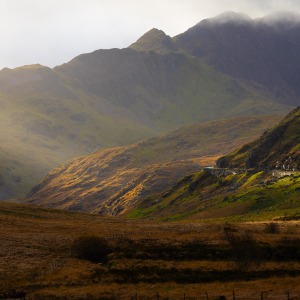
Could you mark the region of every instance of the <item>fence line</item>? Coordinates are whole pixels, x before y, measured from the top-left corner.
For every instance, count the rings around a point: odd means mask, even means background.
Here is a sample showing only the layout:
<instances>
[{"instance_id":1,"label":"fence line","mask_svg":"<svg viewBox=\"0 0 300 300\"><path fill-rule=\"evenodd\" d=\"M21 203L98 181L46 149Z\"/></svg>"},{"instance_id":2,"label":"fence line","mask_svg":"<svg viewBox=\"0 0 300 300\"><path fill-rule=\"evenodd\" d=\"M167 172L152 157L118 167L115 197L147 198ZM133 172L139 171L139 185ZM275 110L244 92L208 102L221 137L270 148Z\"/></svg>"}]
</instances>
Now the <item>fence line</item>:
<instances>
[{"instance_id":1,"label":"fence line","mask_svg":"<svg viewBox=\"0 0 300 300\"><path fill-rule=\"evenodd\" d=\"M109 235L105 237L105 239L110 240L115 240L123 238L132 237L142 235L144 237L148 237L156 234L156 232L154 231L139 232L135 231L125 231L124 233L112 234Z\"/></svg>"},{"instance_id":2,"label":"fence line","mask_svg":"<svg viewBox=\"0 0 300 300\"><path fill-rule=\"evenodd\" d=\"M120 295L116 295L116 293L112 294L101 295L94 298L91 294L85 299L114 300L300 300L300 294L293 293L287 292L279 294L274 292L273 293L267 292L256 292L257 296L252 296L246 297L248 296L239 297L237 292L233 291L230 297L228 294L224 295L212 295L207 292L199 293L199 296L190 296L184 292L180 295L166 296L157 292L152 295L139 294L136 292L131 295L124 296ZM72 299L67 297L65 294L65 300Z\"/></svg>"}]
</instances>

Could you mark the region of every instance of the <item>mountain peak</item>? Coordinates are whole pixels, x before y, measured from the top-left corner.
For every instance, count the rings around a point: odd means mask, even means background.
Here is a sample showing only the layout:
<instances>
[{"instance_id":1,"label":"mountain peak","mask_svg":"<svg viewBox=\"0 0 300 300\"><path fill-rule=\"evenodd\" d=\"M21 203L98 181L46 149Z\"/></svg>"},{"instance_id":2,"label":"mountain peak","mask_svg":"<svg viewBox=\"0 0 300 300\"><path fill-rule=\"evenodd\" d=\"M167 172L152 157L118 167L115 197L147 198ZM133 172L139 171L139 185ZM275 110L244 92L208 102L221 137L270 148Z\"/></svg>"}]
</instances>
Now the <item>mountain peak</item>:
<instances>
[{"instance_id":1,"label":"mountain peak","mask_svg":"<svg viewBox=\"0 0 300 300\"><path fill-rule=\"evenodd\" d=\"M158 52L175 51L176 49L170 36L166 35L163 31L155 28L153 28L150 30L129 47L130 48L139 51L154 51Z\"/></svg>"},{"instance_id":2,"label":"mountain peak","mask_svg":"<svg viewBox=\"0 0 300 300\"><path fill-rule=\"evenodd\" d=\"M151 29L147 32L143 35L153 35L166 36L165 32L161 30L156 28L153 28Z\"/></svg>"},{"instance_id":3,"label":"mountain peak","mask_svg":"<svg viewBox=\"0 0 300 300\"><path fill-rule=\"evenodd\" d=\"M40 64L29 64L31 65L26 65L14 68L13 70L34 70L47 69L51 69L48 67L44 66Z\"/></svg>"}]
</instances>

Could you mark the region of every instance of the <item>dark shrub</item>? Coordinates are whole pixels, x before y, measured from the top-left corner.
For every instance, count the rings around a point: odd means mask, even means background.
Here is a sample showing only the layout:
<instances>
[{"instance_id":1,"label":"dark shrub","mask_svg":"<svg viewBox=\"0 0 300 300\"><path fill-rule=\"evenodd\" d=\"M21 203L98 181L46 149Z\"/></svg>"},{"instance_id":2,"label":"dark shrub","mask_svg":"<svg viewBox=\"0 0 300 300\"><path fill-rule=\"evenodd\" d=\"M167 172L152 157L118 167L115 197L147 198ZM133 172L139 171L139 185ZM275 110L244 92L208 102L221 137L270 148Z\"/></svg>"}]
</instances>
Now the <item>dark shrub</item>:
<instances>
[{"instance_id":1,"label":"dark shrub","mask_svg":"<svg viewBox=\"0 0 300 300\"><path fill-rule=\"evenodd\" d=\"M276 223L268 223L267 225L266 223L265 231L266 233L273 234L278 234L280 231L279 225Z\"/></svg>"},{"instance_id":2,"label":"dark shrub","mask_svg":"<svg viewBox=\"0 0 300 300\"><path fill-rule=\"evenodd\" d=\"M296 238L293 238L285 237L280 240L278 245L277 246L274 250L273 255L273 259L277 260L286 261L299 261L300 259L300 239Z\"/></svg>"},{"instance_id":3,"label":"dark shrub","mask_svg":"<svg viewBox=\"0 0 300 300\"><path fill-rule=\"evenodd\" d=\"M253 267L258 265L261 263L262 255L258 243L250 232L237 233L237 232L231 230L231 228L224 228L225 237L228 242L230 246L231 256L234 263L238 271L243 272L247 271Z\"/></svg>"},{"instance_id":4,"label":"dark shrub","mask_svg":"<svg viewBox=\"0 0 300 300\"><path fill-rule=\"evenodd\" d=\"M107 241L103 238L102 238L95 236L87 236L83 237L80 237L75 240L74 241L71 247L72 254L77 258L87 260L92 262L96 262L101 263L107 262L107 257L111 252L111 250L109 246Z\"/></svg>"}]
</instances>

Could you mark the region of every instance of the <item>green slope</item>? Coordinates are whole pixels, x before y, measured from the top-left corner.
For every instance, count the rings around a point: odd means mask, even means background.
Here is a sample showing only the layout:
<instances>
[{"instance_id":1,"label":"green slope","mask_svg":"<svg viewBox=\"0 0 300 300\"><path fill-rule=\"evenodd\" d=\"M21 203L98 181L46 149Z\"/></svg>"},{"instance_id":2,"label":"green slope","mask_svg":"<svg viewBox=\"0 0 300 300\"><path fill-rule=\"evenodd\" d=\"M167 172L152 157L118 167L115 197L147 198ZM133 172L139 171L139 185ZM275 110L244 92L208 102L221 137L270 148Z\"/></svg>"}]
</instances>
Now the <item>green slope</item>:
<instances>
[{"instance_id":1,"label":"green slope","mask_svg":"<svg viewBox=\"0 0 300 300\"><path fill-rule=\"evenodd\" d=\"M55 69L58 72L62 73L77 82L81 82L82 88L96 96L102 95L123 109L125 115L129 114L132 118L157 130L169 130L180 125L189 124L193 122L202 121L239 115L276 113L284 111L287 107L274 103L265 97L249 89L242 86L236 81L215 71L199 59L179 53L172 52L161 54L153 51L147 52L140 52L130 49L99 50L91 54L79 56L70 62Z\"/></svg>"},{"instance_id":2,"label":"green slope","mask_svg":"<svg viewBox=\"0 0 300 300\"><path fill-rule=\"evenodd\" d=\"M0 190L0 199L22 196L51 169L58 165L67 161L76 156L89 152L100 147L126 144L135 141L140 138L153 135L154 131L128 118L123 119L116 116L109 116L94 109L97 105L94 97L82 92L68 81L52 70L41 66L33 66L12 70L5 70L0 73L0 101L1 105L0 118L1 155L0 160L2 183ZM112 106L103 98L103 104L108 108Z\"/></svg>"},{"instance_id":3,"label":"green slope","mask_svg":"<svg viewBox=\"0 0 300 300\"><path fill-rule=\"evenodd\" d=\"M201 166L212 165L219 156L230 151L236 147L259 136L264 130L278 122L279 118L272 116L247 116L223 120L206 122L183 127L171 133L152 138L142 142L127 146L102 150L81 158L75 159L69 163L54 170L38 185L32 190L26 201L36 204L64 209L118 215L123 214L134 207L146 197L172 187L180 178L187 175L200 170Z\"/></svg>"},{"instance_id":4,"label":"green slope","mask_svg":"<svg viewBox=\"0 0 300 300\"><path fill-rule=\"evenodd\" d=\"M141 219L153 219L169 221L182 220L199 220L213 221L218 220L229 221L250 221L271 220L276 218L285 219L298 219L300 216L300 201L299 197L300 183L300 173L296 172L292 176L270 172L248 173L233 173L226 175L225 174L216 176L206 170L186 177L181 180L172 188L159 194L153 195L146 198L133 209L127 213L127 217Z\"/></svg>"},{"instance_id":5,"label":"green slope","mask_svg":"<svg viewBox=\"0 0 300 300\"><path fill-rule=\"evenodd\" d=\"M129 217L168 219L168 220L189 218L196 219L207 218L211 219L220 218L248 220L270 219L275 217L288 218L298 218L300 211L300 200L299 196L300 186L299 157L300 141L300 107L290 113L275 127L267 131L259 138L253 142L249 143L221 158L217 162L219 169L209 169L184 178L168 191L146 198L134 209L129 213Z\"/></svg>"}]
</instances>

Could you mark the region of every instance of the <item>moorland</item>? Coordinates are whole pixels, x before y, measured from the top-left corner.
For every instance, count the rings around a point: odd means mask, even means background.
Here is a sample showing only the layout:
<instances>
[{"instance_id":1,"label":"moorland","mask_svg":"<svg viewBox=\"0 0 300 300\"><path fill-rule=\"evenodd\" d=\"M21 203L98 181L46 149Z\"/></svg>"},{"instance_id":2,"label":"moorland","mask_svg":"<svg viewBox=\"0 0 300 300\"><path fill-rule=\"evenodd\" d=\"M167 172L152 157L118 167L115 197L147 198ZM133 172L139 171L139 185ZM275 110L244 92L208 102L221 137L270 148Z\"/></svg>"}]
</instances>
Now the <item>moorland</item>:
<instances>
[{"instance_id":1,"label":"moorland","mask_svg":"<svg viewBox=\"0 0 300 300\"><path fill-rule=\"evenodd\" d=\"M0 248L1 263L0 298L55 299L182 299L208 299L232 299L234 290L237 299L261 299L262 291L264 299L289 299L299 299L299 223L291 221L230 223L218 222L211 223L195 222L139 222L126 219L99 216L40 208L34 206L6 203L0 203L1 240ZM99 252L91 251L90 245Z\"/></svg>"}]
</instances>

